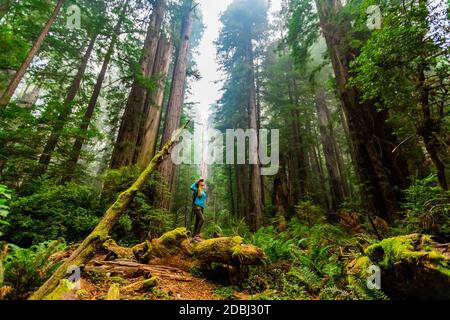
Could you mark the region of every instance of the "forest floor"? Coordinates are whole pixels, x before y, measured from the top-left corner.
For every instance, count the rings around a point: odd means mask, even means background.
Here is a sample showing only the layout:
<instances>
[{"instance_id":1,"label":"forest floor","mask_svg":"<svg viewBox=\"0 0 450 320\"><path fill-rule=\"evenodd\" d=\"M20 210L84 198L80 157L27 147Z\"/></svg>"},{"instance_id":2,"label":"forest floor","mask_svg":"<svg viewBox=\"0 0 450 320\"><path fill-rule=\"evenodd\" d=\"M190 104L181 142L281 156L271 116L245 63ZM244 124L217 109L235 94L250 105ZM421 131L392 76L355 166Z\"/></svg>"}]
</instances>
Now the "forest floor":
<instances>
[{"instance_id":1,"label":"forest floor","mask_svg":"<svg viewBox=\"0 0 450 320\"><path fill-rule=\"evenodd\" d=\"M120 300L219 300L225 299L214 291L222 286L201 276L195 276L189 272L189 264L182 257L176 256L155 259L149 264L142 264L133 259L121 259L111 260L107 253L98 253L83 269L79 290L73 290L62 295L60 300L108 300L108 292L113 284L117 284L120 292ZM251 295L241 292L233 292L234 299L250 299ZM150 287L142 287L141 283L156 276L155 285ZM63 253L57 258L62 258L68 256L74 248Z\"/></svg>"},{"instance_id":2,"label":"forest floor","mask_svg":"<svg viewBox=\"0 0 450 320\"><path fill-rule=\"evenodd\" d=\"M146 292L142 290L121 290L120 295L120 300L201 300L214 300L219 298L214 293L214 289L218 286L207 280L192 276L187 272L177 268L164 265L143 265L141 270L154 270L151 274L157 276L157 285L150 290ZM81 289L89 293L85 295L72 296L76 299L83 299L96 300L105 298L112 282L106 278L99 281L95 279L89 278L81 281ZM132 287L134 285L146 279L143 275L135 278L124 279L121 283L122 288Z\"/></svg>"}]
</instances>

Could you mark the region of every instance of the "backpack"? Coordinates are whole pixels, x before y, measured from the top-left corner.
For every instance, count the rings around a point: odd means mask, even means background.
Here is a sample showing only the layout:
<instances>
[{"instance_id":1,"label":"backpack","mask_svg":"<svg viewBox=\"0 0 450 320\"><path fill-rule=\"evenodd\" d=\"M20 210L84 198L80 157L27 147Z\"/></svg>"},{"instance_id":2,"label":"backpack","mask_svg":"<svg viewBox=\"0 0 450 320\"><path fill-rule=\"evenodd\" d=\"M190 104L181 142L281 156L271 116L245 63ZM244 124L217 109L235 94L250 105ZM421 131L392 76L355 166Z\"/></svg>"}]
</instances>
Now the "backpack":
<instances>
[{"instance_id":1,"label":"backpack","mask_svg":"<svg viewBox=\"0 0 450 320\"><path fill-rule=\"evenodd\" d=\"M194 206L196 197L197 197L197 191L193 191L193 195L192 206ZM198 183L197 181L196 186L198 189Z\"/></svg>"}]
</instances>

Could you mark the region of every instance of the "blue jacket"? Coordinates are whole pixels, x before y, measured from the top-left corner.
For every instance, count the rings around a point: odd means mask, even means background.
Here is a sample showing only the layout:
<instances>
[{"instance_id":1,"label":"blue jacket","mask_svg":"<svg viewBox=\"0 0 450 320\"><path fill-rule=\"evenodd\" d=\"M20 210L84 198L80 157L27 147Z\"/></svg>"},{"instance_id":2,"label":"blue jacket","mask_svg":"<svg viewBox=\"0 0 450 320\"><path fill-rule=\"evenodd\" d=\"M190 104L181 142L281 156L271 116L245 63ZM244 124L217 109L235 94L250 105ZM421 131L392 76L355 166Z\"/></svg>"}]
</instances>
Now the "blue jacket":
<instances>
[{"instance_id":1,"label":"blue jacket","mask_svg":"<svg viewBox=\"0 0 450 320\"><path fill-rule=\"evenodd\" d=\"M191 190L194 191L195 191L196 196L195 199L194 204L203 208L204 208L207 196L205 191L203 190L202 190L200 199L197 195L198 188L197 183L197 182L196 182L191 186Z\"/></svg>"}]
</instances>

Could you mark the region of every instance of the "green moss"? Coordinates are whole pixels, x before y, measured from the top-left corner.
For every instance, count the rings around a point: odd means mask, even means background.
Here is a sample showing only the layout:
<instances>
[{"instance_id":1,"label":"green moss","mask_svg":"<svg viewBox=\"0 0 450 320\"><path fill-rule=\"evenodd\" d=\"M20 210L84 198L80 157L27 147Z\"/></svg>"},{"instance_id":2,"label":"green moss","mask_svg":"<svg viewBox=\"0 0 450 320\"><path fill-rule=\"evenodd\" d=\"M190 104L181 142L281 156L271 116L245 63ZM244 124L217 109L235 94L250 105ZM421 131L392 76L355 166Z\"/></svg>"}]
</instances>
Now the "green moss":
<instances>
[{"instance_id":1,"label":"green moss","mask_svg":"<svg viewBox=\"0 0 450 320\"><path fill-rule=\"evenodd\" d=\"M120 292L119 285L115 283L113 284L112 284L108 291L108 292L105 299L108 300L120 300Z\"/></svg>"},{"instance_id":2,"label":"green moss","mask_svg":"<svg viewBox=\"0 0 450 320\"><path fill-rule=\"evenodd\" d=\"M370 246L365 250L365 254L381 267L388 268L398 261L402 261L413 262L422 259L430 260L439 263L447 264L449 259L440 253L431 249L430 243L432 241L430 236L417 234L410 234L412 235L399 236L385 239L378 243Z\"/></svg>"},{"instance_id":3,"label":"green moss","mask_svg":"<svg viewBox=\"0 0 450 320\"><path fill-rule=\"evenodd\" d=\"M369 266L373 264L369 257L365 256L360 256L360 257L353 260L347 265L347 280L350 285L351 285L355 284L358 280L356 279L365 279L367 276L366 271Z\"/></svg>"},{"instance_id":4,"label":"green moss","mask_svg":"<svg viewBox=\"0 0 450 320\"><path fill-rule=\"evenodd\" d=\"M450 277L450 268L442 266L438 266L437 269L439 272L449 277Z\"/></svg>"},{"instance_id":5,"label":"green moss","mask_svg":"<svg viewBox=\"0 0 450 320\"><path fill-rule=\"evenodd\" d=\"M81 299L86 299L89 295L87 291L83 289L81 289L76 292L78 298Z\"/></svg>"},{"instance_id":6,"label":"green moss","mask_svg":"<svg viewBox=\"0 0 450 320\"><path fill-rule=\"evenodd\" d=\"M240 250L239 246L243 240L239 235L234 237L224 237L208 239L195 244L193 248L193 253L196 257L200 258L208 256L212 258L216 258L219 260L229 260L233 255L237 256L240 254Z\"/></svg>"},{"instance_id":7,"label":"green moss","mask_svg":"<svg viewBox=\"0 0 450 320\"><path fill-rule=\"evenodd\" d=\"M68 293L72 291L72 284L66 279L61 279L57 287L48 295L43 298L43 300L60 300L64 294Z\"/></svg>"},{"instance_id":8,"label":"green moss","mask_svg":"<svg viewBox=\"0 0 450 320\"><path fill-rule=\"evenodd\" d=\"M143 288L149 290L156 286L158 278L155 276L152 277L143 281Z\"/></svg>"},{"instance_id":9,"label":"green moss","mask_svg":"<svg viewBox=\"0 0 450 320\"><path fill-rule=\"evenodd\" d=\"M103 243L102 247L107 250L111 253L113 253L116 258L123 259L133 259L134 257L133 250L130 248L122 247L117 244L112 238L108 239Z\"/></svg>"},{"instance_id":10,"label":"green moss","mask_svg":"<svg viewBox=\"0 0 450 320\"><path fill-rule=\"evenodd\" d=\"M170 246L177 246L184 240L188 239L188 232L186 228L182 227L173 230L165 233L159 238L159 242L165 246L169 247Z\"/></svg>"},{"instance_id":11,"label":"green moss","mask_svg":"<svg viewBox=\"0 0 450 320\"><path fill-rule=\"evenodd\" d=\"M138 244L132 247L132 250L136 258L138 258L138 259L144 255L148 250L150 244L149 241L145 241L145 242Z\"/></svg>"},{"instance_id":12,"label":"green moss","mask_svg":"<svg viewBox=\"0 0 450 320\"><path fill-rule=\"evenodd\" d=\"M110 280L113 284L114 283L121 285L123 284L125 280L122 278L118 276L112 276L111 278L110 276Z\"/></svg>"},{"instance_id":13,"label":"green moss","mask_svg":"<svg viewBox=\"0 0 450 320\"><path fill-rule=\"evenodd\" d=\"M153 295L157 298L159 299L166 300L173 300L173 296L170 293L163 289L157 288L159 287L154 287L152 290Z\"/></svg>"},{"instance_id":14,"label":"green moss","mask_svg":"<svg viewBox=\"0 0 450 320\"><path fill-rule=\"evenodd\" d=\"M90 279L92 281L97 284L105 280L105 278L106 278L104 274L94 269L87 271L87 275Z\"/></svg>"}]
</instances>

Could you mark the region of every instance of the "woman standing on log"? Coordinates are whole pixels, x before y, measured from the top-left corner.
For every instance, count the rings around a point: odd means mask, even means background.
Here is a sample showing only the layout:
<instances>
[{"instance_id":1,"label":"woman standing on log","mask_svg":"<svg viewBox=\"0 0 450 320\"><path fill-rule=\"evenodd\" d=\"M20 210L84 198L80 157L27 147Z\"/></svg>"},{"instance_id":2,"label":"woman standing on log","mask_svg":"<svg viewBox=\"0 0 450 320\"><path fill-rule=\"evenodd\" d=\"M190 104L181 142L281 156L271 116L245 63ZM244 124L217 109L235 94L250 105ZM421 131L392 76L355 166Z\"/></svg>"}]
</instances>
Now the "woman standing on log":
<instances>
[{"instance_id":1,"label":"woman standing on log","mask_svg":"<svg viewBox=\"0 0 450 320\"><path fill-rule=\"evenodd\" d=\"M191 190L194 192L193 197L193 210L195 214L196 218L194 229L194 237L191 242L197 242L201 241L200 233L203 222L204 224L203 212L206 200L206 193L204 189L205 185L205 181L202 178L197 181L191 186Z\"/></svg>"}]
</instances>

